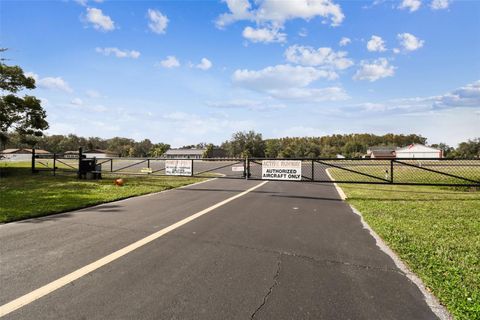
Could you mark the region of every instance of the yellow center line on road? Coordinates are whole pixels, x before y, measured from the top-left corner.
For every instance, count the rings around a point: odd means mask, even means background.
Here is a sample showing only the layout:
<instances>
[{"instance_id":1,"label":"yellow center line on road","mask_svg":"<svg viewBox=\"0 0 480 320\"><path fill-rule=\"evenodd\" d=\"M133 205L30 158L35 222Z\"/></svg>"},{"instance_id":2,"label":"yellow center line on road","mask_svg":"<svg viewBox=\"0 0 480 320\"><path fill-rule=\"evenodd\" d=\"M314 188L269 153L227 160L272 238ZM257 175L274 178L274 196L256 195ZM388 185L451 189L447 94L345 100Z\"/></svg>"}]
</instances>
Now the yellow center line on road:
<instances>
[{"instance_id":1,"label":"yellow center line on road","mask_svg":"<svg viewBox=\"0 0 480 320\"><path fill-rule=\"evenodd\" d=\"M0 317L4 316L64 286L96 270L147 244L180 227L218 208L253 191L258 188L266 184L268 180L255 186L192 215L169 226L152 234L129 245L81 268L41 287L14 300L1 306L0 307Z\"/></svg>"}]
</instances>

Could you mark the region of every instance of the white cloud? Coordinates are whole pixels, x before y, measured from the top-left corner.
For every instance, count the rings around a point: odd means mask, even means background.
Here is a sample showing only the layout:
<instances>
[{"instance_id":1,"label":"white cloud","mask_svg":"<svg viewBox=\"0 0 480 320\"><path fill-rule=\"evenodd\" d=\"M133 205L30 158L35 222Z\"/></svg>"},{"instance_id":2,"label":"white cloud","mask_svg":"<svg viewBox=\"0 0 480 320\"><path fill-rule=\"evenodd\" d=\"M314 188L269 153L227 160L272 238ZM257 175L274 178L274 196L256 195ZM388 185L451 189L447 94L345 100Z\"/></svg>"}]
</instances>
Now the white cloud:
<instances>
[{"instance_id":1,"label":"white cloud","mask_svg":"<svg viewBox=\"0 0 480 320\"><path fill-rule=\"evenodd\" d=\"M339 42L339 46L345 46L351 43L351 39L347 37L342 37L340 41Z\"/></svg>"},{"instance_id":2,"label":"white cloud","mask_svg":"<svg viewBox=\"0 0 480 320\"><path fill-rule=\"evenodd\" d=\"M205 71L206 70L210 69L212 66L213 65L211 61L206 58L202 58L200 63L195 66L197 68Z\"/></svg>"},{"instance_id":3,"label":"white cloud","mask_svg":"<svg viewBox=\"0 0 480 320\"><path fill-rule=\"evenodd\" d=\"M398 34L397 36L400 42L400 45L404 50L409 51L414 51L420 49L423 45L425 40L421 40L413 35L409 33L401 33L403 34Z\"/></svg>"},{"instance_id":4,"label":"white cloud","mask_svg":"<svg viewBox=\"0 0 480 320\"><path fill-rule=\"evenodd\" d=\"M86 6L88 1L89 0L74 0L75 2L83 6Z\"/></svg>"},{"instance_id":5,"label":"white cloud","mask_svg":"<svg viewBox=\"0 0 480 320\"><path fill-rule=\"evenodd\" d=\"M408 98L392 99L379 103L372 103L368 102L353 106L358 107L366 111L393 111L406 113L407 112L418 112L431 111L435 109L442 109L466 107L480 108L480 80L464 86L442 95L426 97L418 97Z\"/></svg>"},{"instance_id":6,"label":"white cloud","mask_svg":"<svg viewBox=\"0 0 480 320\"><path fill-rule=\"evenodd\" d=\"M166 29L168 25L169 20L167 16L161 13L160 11L152 9L148 9L147 16L148 16L149 24L148 23L149 29L158 34L162 34L166 33Z\"/></svg>"},{"instance_id":7,"label":"white cloud","mask_svg":"<svg viewBox=\"0 0 480 320\"><path fill-rule=\"evenodd\" d=\"M221 15L217 18L216 23L217 27L222 28L229 24L233 23L240 20L254 20L254 13L250 12L251 6L249 0L224 0L227 6L231 13L225 13Z\"/></svg>"},{"instance_id":8,"label":"white cloud","mask_svg":"<svg viewBox=\"0 0 480 320\"><path fill-rule=\"evenodd\" d=\"M284 22L288 20L300 18L300 19L309 20L319 16L330 22L334 26L340 25L344 18L344 15L339 5L330 0L305 0L287 1L269 0L253 1L252 3L248 0L225 0L230 12L220 15L216 22L217 27L222 28L229 24L242 20L254 21L258 24L270 24L278 27L283 26Z\"/></svg>"},{"instance_id":9,"label":"white cloud","mask_svg":"<svg viewBox=\"0 0 480 320\"><path fill-rule=\"evenodd\" d=\"M86 94L89 98L95 98L93 99L101 98L102 96L98 91L94 90L88 90L87 89Z\"/></svg>"},{"instance_id":10,"label":"white cloud","mask_svg":"<svg viewBox=\"0 0 480 320\"><path fill-rule=\"evenodd\" d=\"M100 53L106 56L114 55L118 58L131 58L136 59L140 56L140 52L135 50L121 50L115 47L101 48L98 47L95 49L97 53Z\"/></svg>"},{"instance_id":11,"label":"white cloud","mask_svg":"<svg viewBox=\"0 0 480 320\"><path fill-rule=\"evenodd\" d=\"M163 115L163 119L167 119L169 124L174 123L175 133L180 133L185 136L190 136L195 139L199 139L199 136L207 133L220 132L218 133L232 132L252 128L252 122L249 120L231 120L223 118L193 114L178 111L172 113ZM192 135L192 128L195 128L195 131Z\"/></svg>"},{"instance_id":12,"label":"white cloud","mask_svg":"<svg viewBox=\"0 0 480 320\"><path fill-rule=\"evenodd\" d=\"M41 78L38 74L31 72L24 72L25 76L33 78L37 87L46 89L63 91L69 93L73 92L73 90L69 85L63 78L59 77L47 77Z\"/></svg>"},{"instance_id":13,"label":"white cloud","mask_svg":"<svg viewBox=\"0 0 480 320\"><path fill-rule=\"evenodd\" d=\"M370 62L363 60L360 64L360 68L353 77L354 80L367 80L371 82L376 81L382 78L389 77L393 76L395 72L396 67L389 65L388 59L380 58Z\"/></svg>"},{"instance_id":14,"label":"white cloud","mask_svg":"<svg viewBox=\"0 0 480 320\"><path fill-rule=\"evenodd\" d=\"M304 28L302 28L298 33L299 36L302 37L307 37L308 35L308 30Z\"/></svg>"},{"instance_id":15,"label":"white cloud","mask_svg":"<svg viewBox=\"0 0 480 320\"><path fill-rule=\"evenodd\" d=\"M287 64L283 65L270 66L260 70L254 70L240 69L235 71L232 77L233 82L238 85L247 88L257 91L267 90L286 89L294 87L304 87L316 80L322 78L331 78L335 77L334 73L324 70L319 70L313 67L295 66Z\"/></svg>"},{"instance_id":16,"label":"white cloud","mask_svg":"<svg viewBox=\"0 0 480 320\"><path fill-rule=\"evenodd\" d=\"M449 7L450 1L451 0L433 0L430 5L431 9L435 10L439 10L446 9Z\"/></svg>"},{"instance_id":17,"label":"white cloud","mask_svg":"<svg viewBox=\"0 0 480 320\"><path fill-rule=\"evenodd\" d=\"M37 74L33 72L26 72L23 74L27 77L32 78L36 81L38 81L39 77L38 74Z\"/></svg>"},{"instance_id":18,"label":"white cloud","mask_svg":"<svg viewBox=\"0 0 480 320\"><path fill-rule=\"evenodd\" d=\"M373 52L382 52L386 51L385 43L383 39L381 37L374 35L372 35L370 40L367 43L367 50Z\"/></svg>"},{"instance_id":19,"label":"white cloud","mask_svg":"<svg viewBox=\"0 0 480 320\"><path fill-rule=\"evenodd\" d=\"M80 98L76 97L78 98L74 98L70 103L73 105L79 106L83 105L83 101Z\"/></svg>"},{"instance_id":20,"label":"white cloud","mask_svg":"<svg viewBox=\"0 0 480 320\"><path fill-rule=\"evenodd\" d=\"M475 107L480 108L480 80L475 82L459 88L451 92L436 98L436 100L434 103L434 107L444 108L449 107Z\"/></svg>"},{"instance_id":21,"label":"white cloud","mask_svg":"<svg viewBox=\"0 0 480 320\"><path fill-rule=\"evenodd\" d=\"M38 87L43 88L55 90L58 90L70 93L73 92L73 91L69 85L65 80L60 77L46 77L38 80L36 83Z\"/></svg>"},{"instance_id":22,"label":"white cloud","mask_svg":"<svg viewBox=\"0 0 480 320\"><path fill-rule=\"evenodd\" d=\"M236 70L232 77L233 82L238 86L255 91L268 94L271 98L286 100L293 100L297 102L306 102L333 101L344 100L349 98L345 91L339 87L315 88L308 87L311 83L321 78L331 79L337 77L336 73L328 70L323 70L312 67L298 66L294 66L287 64L283 65L270 66L260 70Z\"/></svg>"},{"instance_id":23,"label":"white cloud","mask_svg":"<svg viewBox=\"0 0 480 320\"><path fill-rule=\"evenodd\" d=\"M403 0L399 7L401 9L407 9L411 12L413 12L419 9L422 3L421 0Z\"/></svg>"},{"instance_id":24,"label":"white cloud","mask_svg":"<svg viewBox=\"0 0 480 320\"><path fill-rule=\"evenodd\" d=\"M250 41L255 43L259 42L268 43L277 42L281 43L286 42L286 34L279 32L279 28L257 28L257 29L247 26L242 33L243 37Z\"/></svg>"},{"instance_id":25,"label":"white cloud","mask_svg":"<svg viewBox=\"0 0 480 320\"><path fill-rule=\"evenodd\" d=\"M211 102L206 102L207 106L216 108L229 109L245 109L255 111L264 111L281 110L287 107L283 104L277 104L266 101L253 100L245 99L234 99L234 100Z\"/></svg>"},{"instance_id":26,"label":"white cloud","mask_svg":"<svg viewBox=\"0 0 480 320\"><path fill-rule=\"evenodd\" d=\"M327 47L323 47L316 49L306 46L293 45L286 49L285 54L286 60L293 63L300 64L306 66L318 66L329 67L329 68L342 70L347 68L353 65L353 61L347 58L347 52L341 51L336 52L331 49Z\"/></svg>"},{"instance_id":27,"label":"white cloud","mask_svg":"<svg viewBox=\"0 0 480 320\"><path fill-rule=\"evenodd\" d=\"M94 106L90 106L89 105L88 110L99 113L103 113L109 110L108 109L108 108L103 105L92 105Z\"/></svg>"},{"instance_id":28,"label":"white cloud","mask_svg":"<svg viewBox=\"0 0 480 320\"><path fill-rule=\"evenodd\" d=\"M327 87L325 88L291 88L280 90L270 90L269 93L272 97L279 99L290 100L294 100L298 102L312 102L335 101L341 101L346 100L350 98L343 88L339 87Z\"/></svg>"},{"instance_id":29,"label":"white cloud","mask_svg":"<svg viewBox=\"0 0 480 320\"><path fill-rule=\"evenodd\" d=\"M161 66L165 68L173 68L178 67L180 66L180 62L178 60L175 56L168 56L167 58L159 62L161 63L155 65L160 66Z\"/></svg>"},{"instance_id":30,"label":"white cloud","mask_svg":"<svg viewBox=\"0 0 480 320\"><path fill-rule=\"evenodd\" d=\"M47 99L42 97L38 97L38 98L41 102L41 104L44 108L45 107L50 105L50 101Z\"/></svg>"},{"instance_id":31,"label":"white cloud","mask_svg":"<svg viewBox=\"0 0 480 320\"><path fill-rule=\"evenodd\" d=\"M73 0L77 3L83 6L86 6L88 2L88 0ZM94 2L98 3L102 3L105 1L103 0L93 0Z\"/></svg>"},{"instance_id":32,"label":"white cloud","mask_svg":"<svg viewBox=\"0 0 480 320\"><path fill-rule=\"evenodd\" d=\"M103 14L102 10L95 8L87 8L86 20L92 24L95 29L105 31L111 31L115 29L115 25L113 20L108 16Z\"/></svg>"}]
</instances>

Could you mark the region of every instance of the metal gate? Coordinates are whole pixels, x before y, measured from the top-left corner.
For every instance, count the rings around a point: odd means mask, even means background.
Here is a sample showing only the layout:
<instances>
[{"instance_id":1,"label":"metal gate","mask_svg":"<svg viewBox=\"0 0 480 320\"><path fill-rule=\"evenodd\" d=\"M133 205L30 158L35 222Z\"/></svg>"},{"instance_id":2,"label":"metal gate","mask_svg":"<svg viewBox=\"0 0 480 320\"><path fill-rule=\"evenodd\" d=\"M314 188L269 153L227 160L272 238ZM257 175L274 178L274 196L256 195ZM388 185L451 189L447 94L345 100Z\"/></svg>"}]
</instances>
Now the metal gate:
<instances>
[{"instance_id":1,"label":"metal gate","mask_svg":"<svg viewBox=\"0 0 480 320\"><path fill-rule=\"evenodd\" d=\"M178 176L183 176L205 178L219 178L242 179L246 179L246 159L240 158L197 159L175 159L153 158L100 158L96 159L97 166L100 166L101 174L108 174L120 176L125 175L158 176L172 176L166 170L166 165L167 161L182 161L188 163L190 170L188 174L181 174ZM32 153L32 172L50 172L54 175L59 174L78 174L80 157L73 158L64 155L64 154L36 155Z\"/></svg>"},{"instance_id":2,"label":"metal gate","mask_svg":"<svg viewBox=\"0 0 480 320\"><path fill-rule=\"evenodd\" d=\"M262 174L262 162L267 160L286 161L301 161L301 179L297 180L303 182L343 183L378 184L413 185L459 186L465 186L480 187L480 159L391 159L385 160L377 159L279 159L254 158L248 159L246 168L248 179L259 180L266 179ZM268 180L279 180L274 178L268 178Z\"/></svg>"},{"instance_id":3,"label":"metal gate","mask_svg":"<svg viewBox=\"0 0 480 320\"><path fill-rule=\"evenodd\" d=\"M179 174L183 176L206 178L218 178L264 180L286 180L266 177L261 173L265 161L293 161L300 162L300 177L294 181L305 182L336 183L385 184L406 185L463 186L480 187L480 159L341 159L299 158L295 159L257 158L177 159L151 158L99 158L96 164L101 166L101 172L105 174L123 175L169 176L173 174L166 172L166 161L187 161L190 169L187 174ZM56 173L77 173L79 168L79 159L68 158L61 154L36 156L33 152L32 159L32 171L46 171Z\"/></svg>"}]
</instances>

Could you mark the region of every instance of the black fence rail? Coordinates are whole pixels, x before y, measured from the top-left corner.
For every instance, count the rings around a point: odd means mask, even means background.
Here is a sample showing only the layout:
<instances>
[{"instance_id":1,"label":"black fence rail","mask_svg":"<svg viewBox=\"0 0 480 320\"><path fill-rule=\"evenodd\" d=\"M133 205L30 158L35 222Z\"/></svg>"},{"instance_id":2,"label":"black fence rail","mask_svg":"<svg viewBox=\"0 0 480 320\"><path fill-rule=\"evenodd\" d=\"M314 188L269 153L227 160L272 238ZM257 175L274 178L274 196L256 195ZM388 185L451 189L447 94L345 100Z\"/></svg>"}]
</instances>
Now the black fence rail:
<instances>
[{"instance_id":1,"label":"black fence rail","mask_svg":"<svg viewBox=\"0 0 480 320\"><path fill-rule=\"evenodd\" d=\"M264 180L331 183L391 184L402 185L468 186L480 188L480 159L330 159L306 158L294 159L252 158L188 159L142 158L97 158L96 164L103 174L122 175L167 176L173 175L206 178L218 178ZM36 172L67 173L79 173L79 159L66 157L62 154L44 155L38 155L32 154L32 170ZM266 173L266 165L279 165L286 164L294 164L298 174L290 178ZM172 170L172 161L180 163L183 169L179 171Z\"/></svg>"},{"instance_id":2,"label":"black fence rail","mask_svg":"<svg viewBox=\"0 0 480 320\"><path fill-rule=\"evenodd\" d=\"M96 158L96 166L99 167L102 174L109 174L121 176L126 175L159 176L169 176L174 175L205 178L217 177L218 178L245 179L245 167L246 159L236 158L200 159L175 159L153 158ZM80 158L65 157L63 154L41 155L32 154L32 172L49 172L54 175L62 173L71 174L78 174L79 168ZM167 162L180 162L187 164L188 170L182 173L174 172L167 172Z\"/></svg>"},{"instance_id":3,"label":"black fence rail","mask_svg":"<svg viewBox=\"0 0 480 320\"><path fill-rule=\"evenodd\" d=\"M54 175L61 173L78 173L78 159L64 158L61 154L43 155L37 155L33 154L32 159L32 172L50 172Z\"/></svg>"},{"instance_id":4,"label":"black fence rail","mask_svg":"<svg viewBox=\"0 0 480 320\"><path fill-rule=\"evenodd\" d=\"M102 165L102 172L135 175L152 175L156 176L177 175L166 173L167 161L179 161L186 162L191 169L187 173L182 175L186 176L203 177L233 178L240 179L245 178L245 159L230 158L210 159L174 159L152 158L111 158L107 159L99 159L97 163Z\"/></svg>"},{"instance_id":5,"label":"black fence rail","mask_svg":"<svg viewBox=\"0 0 480 320\"><path fill-rule=\"evenodd\" d=\"M301 178L293 181L332 183L351 183L376 184L457 186L465 186L480 187L480 159L390 159L386 160L380 159L271 159L257 158L248 160L247 164L248 178L258 180L284 180L264 176L264 161L295 161L300 162L299 169Z\"/></svg>"}]
</instances>

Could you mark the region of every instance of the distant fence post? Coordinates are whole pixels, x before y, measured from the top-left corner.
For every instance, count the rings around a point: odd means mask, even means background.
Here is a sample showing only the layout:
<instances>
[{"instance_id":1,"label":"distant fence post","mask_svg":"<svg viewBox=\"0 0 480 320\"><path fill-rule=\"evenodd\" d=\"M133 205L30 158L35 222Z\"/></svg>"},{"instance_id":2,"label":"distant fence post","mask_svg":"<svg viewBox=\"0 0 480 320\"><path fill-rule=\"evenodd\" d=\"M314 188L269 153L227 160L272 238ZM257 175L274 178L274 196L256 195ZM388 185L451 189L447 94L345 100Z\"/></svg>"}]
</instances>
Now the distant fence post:
<instances>
[{"instance_id":1,"label":"distant fence post","mask_svg":"<svg viewBox=\"0 0 480 320\"><path fill-rule=\"evenodd\" d=\"M110 172L113 172L113 158L111 158L110 161Z\"/></svg>"},{"instance_id":2,"label":"distant fence post","mask_svg":"<svg viewBox=\"0 0 480 320\"><path fill-rule=\"evenodd\" d=\"M311 167L311 172L312 176L311 181L313 182L315 180L314 177L314 161L312 158Z\"/></svg>"},{"instance_id":3,"label":"distant fence post","mask_svg":"<svg viewBox=\"0 0 480 320\"><path fill-rule=\"evenodd\" d=\"M245 160L245 179L248 180L250 175L250 161L248 157L248 155Z\"/></svg>"},{"instance_id":4,"label":"distant fence post","mask_svg":"<svg viewBox=\"0 0 480 320\"><path fill-rule=\"evenodd\" d=\"M31 165L32 173L36 173L35 164L35 148L32 148L32 154Z\"/></svg>"},{"instance_id":5,"label":"distant fence post","mask_svg":"<svg viewBox=\"0 0 480 320\"><path fill-rule=\"evenodd\" d=\"M193 177L194 175L194 159L191 159L191 175L189 175Z\"/></svg>"},{"instance_id":6,"label":"distant fence post","mask_svg":"<svg viewBox=\"0 0 480 320\"><path fill-rule=\"evenodd\" d=\"M394 175L393 169L394 165L394 161L393 159L389 160L391 161L390 168L390 183L394 184L393 183L393 179L394 179L393 173Z\"/></svg>"},{"instance_id":7,"label":"distant fence post","mask_svg":"<svg viewBox=\"0 0 480 320\"><path fill-rule=\"evenodd\" d=\"M54 153L53 156L53 174L55 177L56 173L56 153Z\"/></svg>"}]
</instances>

